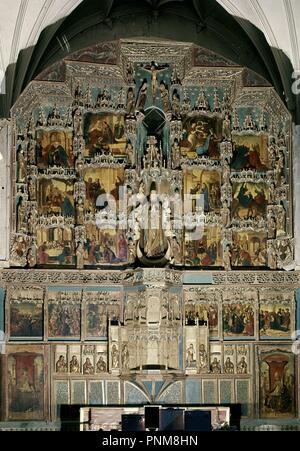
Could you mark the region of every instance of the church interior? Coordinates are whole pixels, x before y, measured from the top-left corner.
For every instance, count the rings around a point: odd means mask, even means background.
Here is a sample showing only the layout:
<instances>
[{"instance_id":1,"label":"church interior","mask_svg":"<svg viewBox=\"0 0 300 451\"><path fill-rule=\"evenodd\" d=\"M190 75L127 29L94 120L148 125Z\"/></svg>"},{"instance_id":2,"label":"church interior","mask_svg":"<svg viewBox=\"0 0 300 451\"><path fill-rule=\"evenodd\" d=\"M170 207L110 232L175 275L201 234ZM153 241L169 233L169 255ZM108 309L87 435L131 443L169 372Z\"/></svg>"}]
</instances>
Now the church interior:
<instances>
[{"instance_id":1,"label":"church interior","mask_svg":"<svg viewBox=\"0 0 300 451\"><path fill-rule=\"evenodd\" d=\"M3 41L0 21L0 118L0 410L0 430L61 431L64 427L92 431L121 429L123 415L142 418L146 406L159 406L165 417L172 407L184 409L186 418L193 418L193 411L209 411L213 429L235 427L241 430L300 430L300 183L300 101L300 22L300 4L295 0L275 0L271 10L263 10L264 2L197 0L105 0L95 2L72 0L62 9L60 1L48 2L46 10L19 0L5 13L16 22L13 35ZM284 18L285 34L278 27L279 16Z\"/></svg>"}]
</instances>

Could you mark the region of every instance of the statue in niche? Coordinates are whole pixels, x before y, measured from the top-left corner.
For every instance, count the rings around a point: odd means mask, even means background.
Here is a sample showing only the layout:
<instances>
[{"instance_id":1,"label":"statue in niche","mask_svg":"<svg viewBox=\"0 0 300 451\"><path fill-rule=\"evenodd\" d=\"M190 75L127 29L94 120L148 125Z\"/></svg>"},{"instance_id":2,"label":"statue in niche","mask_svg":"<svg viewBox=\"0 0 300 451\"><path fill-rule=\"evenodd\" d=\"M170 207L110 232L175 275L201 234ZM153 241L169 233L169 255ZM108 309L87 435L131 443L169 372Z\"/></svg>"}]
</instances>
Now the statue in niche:
<instances>
[{"instance_id":1,"label":"statue in niche","mask_svg":"<svg viewBox=\"0 0 300 451\"><path fill-rule=\"evenodd\" d=\"M136 105L136 109L141 112L144 112L146 104L147 98L148 87L148 83L147 79L144 79L143 81L139 92L137 101Z\"/></svg>"},{"instance_id":2,"label":"statue in niche","mask_svg":"<svg viewBox=\"0 0 300 451\"><path fill-rule=\"evenodd\" d=\"M167 84L163 81L161 81L160 86L160 93L163 109L164 112L167 113L171 111L171 107L169 95L169 92Z\"/></svg>"},{"instance_id":3,"label":"statue in niche","mask_svg":"<svg viewBox=\"0 0 300 451\"><path fill-rule=\"evenodd\" d=\"M230 210L228 206L228 202L226 199L223 204L222 215L222 222L224 227L226 228L230 227L231 223L231 214Z\"/></svg>"},{"instance_id":4,"label":"statue in niche","mask_svg":"<svg viewBox=\"0 0 300 451\"><path fill-rule=\"evenodd\" d=\"M186 354L186 366L187 368L191 368L195 367L196 362L195 357L195 352L194 345L191 343L188 348Z\"/></svg>"},{"instance_id":5,"label":"statue in niche","mask_svg":"<svg viewBox=\"0 0 300 451\"><path fill-rule=\"evenodd\" d=\"M227 271L231 271L232 267L231 266L232 255L231 248L229 244L228 243L225 249L224 248L223 261L224 269Z\"/></svg>"},{"instance_id":6,"label":"statue in niche","mask_svg":"<svg viewBox=\"0 0 300 451\"><path fill-rule=\"evenodd\" d=\"M83 134L82 122L83 122L81 110L79 108L75 110L74 117L74 130L75 136L82 136Z\"/></svg>"},{"instance_id":7,"label":"statue in niche","mask_svg":"<svg viewBox=\"0 0 300 451\"><path fill-rule=\"evenodd\" d=\"M277 235L283 234L286 230L286 215L285 210L283 206L282 206L278 209L276 219L277 231Z\"/></svg>"},{"instance_id":8,"label":"statue in niche","mask_svg":"<svg viewBox=\"0 0 300 451\"><path fill-rule=\"evenodd\" d=\"M128 141L127 145L126 146L125 152L128 158L128 161L131 166L131 167L135 167L135 154L133 146L131 142L132 141Z\"/></svg>"},{"instance_id":9,"label":"statue in niche","mask_svg":"<svg viewBox=\"0 0 300 451\"><path fill-rule=\"evenodd\" d=\"M84 246L82 242L79 242L79 243L76 250L77 265L77 269L83 269L84 267Z\"/></svg>"},{"instance_id":10,"label":"statue in niche","mask_svg":"<svg viewBox=\"0 0 300 451\"><path fill-rule=\"evenodd\" d=\"M85 220L84 217L84 204L81 198L80 200L79 198L78 203L76 209L76 216L77 224L80 225L84 225Z\"/></svg>"},{"instance_id":11,"label":"statue in niche","mask_svg":"<svg viewBox=\"0 0 300 451\"><path fill-rule=\"evenodd\" d=\"M28 161L30 165L35 165L36 163L36 144L34 140L32 139L30 139L28 151Z\"/></svg>"},{"instance_id":12,"label":"statue in niche","mask_svg":"<svg viewBox=\"0 0 300 451\"><path fill-rule=\"evenodd\" d=\"M79 153L75 163L75 166L76 170L82 180L83 173L84 163L84 158L82 154L83 153Z\"/></svg>"},{"instance_id":13,"label":"statue in niche","mask_svg":"<svg viewBox=\"0 0 300 451\"><path fill-rule=\"evenodd\" d=\"M208 369L208 356L206 351L205 346L204 344L200 344L199 351L199 365L200 371L204 371Z\"/></svg>"},{"instance_id":14,"label":"statue in niche","mask_svg":"<svg viewBox=\"0 0 300 451\"><path fill-rule=\"evenodd\" d=\"M112 359L112 368L114 369L118 369L119 367L119 352L117 346L114 344L112 347L111 355Z\"/></svg>"},{"instance_id":15,"label":"statue in niche","mask_svg":"<svg viewBox=\"0 0 300 451\"><path fill-rule=\"evenodd\" d=\"M211 364L211 368L210 366L211 373L216 374L221 374L221 366L220 362L217 358L216 356Z\"/></svg>"},{"instance_id":16,"label":"statue in niche","mask_svg":"<svg viewBox=\"0 0 300 451\"><path fill-rule=\"evenodd\" d=\"M157 146L157 141L155 137L150 137L148 141L148 148L146 154L144 158L144 167L147 168L152 168L159 167L161 160L160 154L159 150Z\"/></svg>"},{"instance_id":17,"label":"statue in niche","mask_svg":"<svg viewBox=\"0 0 300 451\"><path fill-rule=\"evenodd\" d=\"M18 152L18 182L20 183L24 183L26 180L27 171L25 155L23 151L22 150Z\"/></svg>"},{"instance_id":18,"label":"statue in niche","mask_svg":"<svg viewBox=\"0 0 300 451\"><path fill-rule=\"evenodd\" d=\"M275 238L276 230L276 222L274 217L272 216L270 216L268 222L268 237L269 239L273 239Z\"/></svg>"},{"instance_id":19,"label":"statue in niche","mask_svg":"<svg viewBox=\"0 0 300 451\"><path fill-rule=\"evenodd\" d=\"M26 212L27 210L26 203L23 197L20 197L18 201L17 214L17 221L18 231L22 230L26 223Z\"/></svg>"},{"instance_id":20,"label":"statue in niche","mask_svg":"<svg viewBox=\"0 0 300 451\"><path fill-rule=\"evenodd\" d=\"M67 364L63 355L62 354L59 358L59 359L56 364L56 373L67 373Z\"/></svg>"},{"instance_id":21,"label":"statue in niche","mask_svg":"<svg viewBox=\"0 0 300 451\"><path fill-rule=\"evenodd\" d=\"M180 97L176 88L173 92L172 97L172 118L175 120L179 120L181 119L180 108Z\"/></svg>"},{"instance_id":22,"label":"statue in niche","mask_svg":"<svg viewBox=\"0 0 300 451\"><path fill-rule=\"evenodd\" d=\"M37 222L35 217L31 212L28 216L27 220L28 232L31 236L35 234L36 232L36 228Z\"/></svg>"},{"instance_id":23,"label":"statue in niche","mask_svg":"<svg viewBox=\"0 0 300 451\"><path fill-rule=\"evenodd\" d=\"M128 253L129 263L132 264L135 262L137 255L137 248L136 243L131 237L128 241Z\"/></svg>"},{"instance_id":24,"label":"statue in niche","mask_svg":"<svg viewBox=\"0 0 300 451\"><path fill-rule=\"evenodd\" d=\"M78 360L76 356L73 356L70 363L70 373L75 374L81 373L80 372L80 366Z\"/></svg>"},{"instance_id":25,"label":"statue in niche","mask_svg":"<svg viewBox=\"0 0 300 451\"><path fill-rule=\"evenodd\" d=\"M231 171L229 163L226 159L223 164L223 184L226 185L230 185L230 177Z\"/></svg>"},{"instance_id":26,"label":"statue in niche","mask_svg":"<svg viewBox=\"0 0 300 451\"><path fill-rule=\"evenodd\" d=\"M121 357L122 367L123 370L128 370L129 368L129 359L130 357L127 344L124 344L122 351Z\"/></svg>"},{"instance_id":27,"label":"statue in niche","mask_svg":"<svg viewBox=\"0 0 300 451\"><path fill-rule=\"evenodd\" d=\"M35 202L36 200L36 183L35 179L31 178L30 177L28 181L28 185L29 197L31 202Z\"/></svg>"},{"instance_id":28,"label":"statue in niche","mask_svg":"<svg viewBox=\"0 0 300 451\"><path fill-rule=\"evenodd\" d=\"M153 184L151 188L150 197L150 205L148 208L148 221L146 225L146 229L144 231L144 238L143 242L145 255L150 258L161 257L165 252L165 239L163 229L163 211L161 201L160 203L155 184Z\"/></svg>"},{"instance_id":29,"label":"statue in niche","mask_svg":"<svg viewBox=\"0 0 300 451\"><path fill-rule=\"evenodd\" d=\"M107 371L107 365L103 357L104 356L100 356L96 366L96 371L98 374L101 373L106 373Z\"/></svg>"},{"instance_id":30,"label":"statue in niche","mask_svg":"<svg viewBox=\"0 0 300 451\"><path fill-rule=\"evenodd\" d=\"M177 169L180 167L181 159L181 150L179 142L180 141L176 138L174 141L172 148L172 155L173 165L173 169Z\"/></svg>"},{"instance_id":31,"label":"statue in niche","mask_svg":"<svg viewBox=\"0 0 300 451\"><path fill-rule=\"evenodd\" d=\"M228 357L225 362L224 367L224 372L227 374L234 374L234 365L231 361L230 357Z\"/></svg>"},{"instance_id":32,"label":"statue in niche","mask_svg":"<svg viewBox=\"0 0 300 451\"><path fill-rule=\"evenodd\" d=\"M275 270L277 269L277 254L273 244L269 247L268 254L268 265L270 269Z\"/></svg>"},{"instance_id":33,"label":"statue in niche","mask_svg":"<svg viewBox=\"0 0 300 451\"><path fill-rule=\"evenodd\" d=\"M91 362L90 358L86 358L86 361L83 366L83 374L86 375L93 375L94 373L94 367Z\"/></svg>"},{"instance_id":34,"label":"statue in niche","mask_svg":"<svg viewBox=\"0 0 300 451\"><path fill-rule=\"evenodd\" d=\"M247 364L246 359L245 357L242 357L240 362L238 363L237 368L237 374L248 374L248 368Z\"/></svg>"},{"instance_id":35,"label":"statue in niche","mask_svg":"<svg viewBox=\"0 0 300 451\"><path fill-rule=\"evenodd\" d=\"M129 88L127 95L127 102L126 113L128 118L134 118L135 116L135 97L133 88Z\"/></svg>"},{"instance_id":36,"label":"statue in niche","mask_svg":"<svg viewBox=\"0 0 300 451\"><path fill-rule=\"evenodd\" d=\"M226 114L224 120L223 119L222 133L222 137L227 141L231 141L231 122L230 118L228 114Z\"/></svg>"}]
</instances>

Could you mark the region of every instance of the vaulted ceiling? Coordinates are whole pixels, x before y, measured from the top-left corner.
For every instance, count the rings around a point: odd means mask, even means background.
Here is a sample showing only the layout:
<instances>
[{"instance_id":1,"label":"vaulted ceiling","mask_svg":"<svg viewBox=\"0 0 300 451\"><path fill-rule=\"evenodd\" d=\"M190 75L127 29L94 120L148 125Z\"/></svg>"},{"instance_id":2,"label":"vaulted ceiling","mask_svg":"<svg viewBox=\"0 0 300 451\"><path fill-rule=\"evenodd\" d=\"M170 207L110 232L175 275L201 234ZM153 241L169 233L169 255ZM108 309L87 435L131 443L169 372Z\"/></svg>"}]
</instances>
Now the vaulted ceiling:
<instances>
[{"instance_id":1,"label":"vaulted ceiling","mask_svg":"<svg viewBox=\"0 0 300 451\"><path fill-rule=\"evenodd\" d=\"M300 0L128 0L65 0L0 0L0 81L6 79L6 84L2 83L2 90L5 94L0 101L0 115L8 115L9 110L26 85L44 69L69 53L101 41L140 36L169 38L184 41L194 42L217 52L239 64L250 67L271 82L288 105L291 111L295 111L295 99L291 92L293 70L300 70Z\"/></svg>"}]
</instances>

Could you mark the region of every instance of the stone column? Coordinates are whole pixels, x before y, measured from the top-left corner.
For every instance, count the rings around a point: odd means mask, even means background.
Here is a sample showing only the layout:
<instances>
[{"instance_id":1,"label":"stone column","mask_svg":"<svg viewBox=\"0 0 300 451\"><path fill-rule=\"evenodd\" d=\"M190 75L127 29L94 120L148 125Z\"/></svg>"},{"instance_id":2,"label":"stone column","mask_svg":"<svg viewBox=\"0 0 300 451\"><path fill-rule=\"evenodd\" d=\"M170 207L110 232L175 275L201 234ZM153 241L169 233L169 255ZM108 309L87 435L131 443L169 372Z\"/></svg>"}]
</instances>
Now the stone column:
<instances>
[{"instance_id":1,"label":"stone column","mask_svg":"<svg viewBox=\"0 0 300 451\"><path fill-rule=\"evenodd\" d=\"M10 221L10 204L11 182L10 174L11 164L11 141L12 137L11 132L11 125L9 120L3 119L0 122L0 269L5 268L9 266L9 253Z\"/></svg>"},{"instance_id":2,"label":"stone column","mask_svg":"<svg viewBox=\"0 0 300 451\"><path fill-rule=\"evenodd\" d=\"M293 190L294 212L294 226L295 248L295 261L296 269L300 271L300 125L298 125L293 127Z\"/></svg>"}]
</instances>

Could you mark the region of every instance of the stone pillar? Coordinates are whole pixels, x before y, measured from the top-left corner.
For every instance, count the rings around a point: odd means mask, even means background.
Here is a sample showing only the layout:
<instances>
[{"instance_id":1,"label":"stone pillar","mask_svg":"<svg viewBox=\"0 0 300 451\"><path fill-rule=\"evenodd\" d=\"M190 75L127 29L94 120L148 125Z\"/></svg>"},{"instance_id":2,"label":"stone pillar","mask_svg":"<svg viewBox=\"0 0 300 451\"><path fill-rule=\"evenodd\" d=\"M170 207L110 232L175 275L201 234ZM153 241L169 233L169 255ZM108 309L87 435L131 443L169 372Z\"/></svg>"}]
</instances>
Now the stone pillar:
<instances>
[{"instance_id":1,"label":"stone pillar","mask_svg":"<svg viewBox=\"0 0 300 451\"><path fill-rule=\"evenodd\" d=\"M300 271L300 125L298 125L293 127L293 189L294 211L294 226L295 248L295 259L296 269Z\"/></svg>"},{"instance_id":2,"label":"stone pillar","mask_svg":"<svg viewBox=\"0 0 300 451\"><path fill-rule=\"evenodd\" d=\"M11 141L12 137L11 132L11 126L10 121L3 119L0 122L0 268L5 268L9 266L9 253L10 221L10 203L11 183L10 172L11 164L10 166L11 158Z\"/></svg>"}]
</instances>

